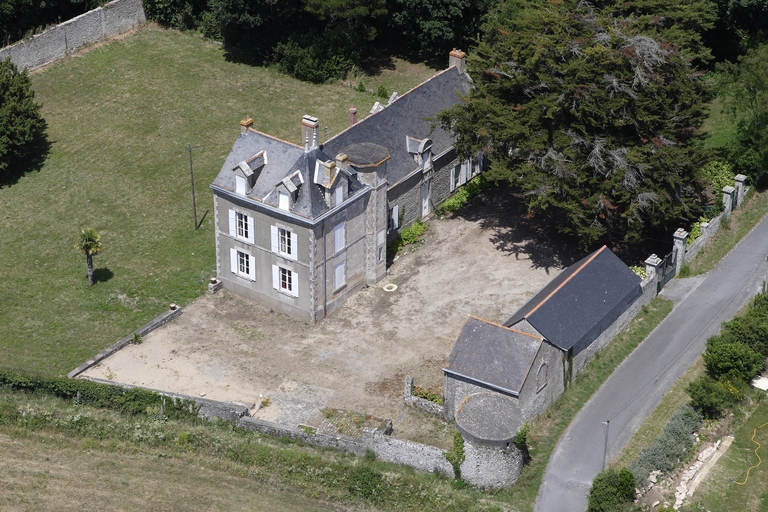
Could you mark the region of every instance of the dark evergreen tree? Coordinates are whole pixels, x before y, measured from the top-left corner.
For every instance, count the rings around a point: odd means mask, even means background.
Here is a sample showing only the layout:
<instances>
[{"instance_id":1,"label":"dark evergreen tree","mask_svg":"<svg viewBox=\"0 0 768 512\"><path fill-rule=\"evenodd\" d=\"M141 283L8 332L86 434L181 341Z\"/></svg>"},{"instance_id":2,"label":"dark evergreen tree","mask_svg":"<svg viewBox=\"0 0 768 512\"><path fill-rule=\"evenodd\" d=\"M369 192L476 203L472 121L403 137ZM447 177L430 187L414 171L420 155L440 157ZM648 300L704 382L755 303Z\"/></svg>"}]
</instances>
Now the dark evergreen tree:
<instances>
[{"instance_id":1,"label":"dark evergreen tree","mask_svg":"<svg viewBox=\"0 0 768 512\"><path fill-rule=\"evenodd\" d=\"M30 80L26 70L19 72L17 66L11 62L10 57L4 60L0 60L0 181L6 181L11 175L15 175L19 169L24 167L23 160L31 157L37 142L44 138L44 133L47 125L40 112L41 106L34 101L34 92L31 88Z\"/></svg>"},{"instance_id":2,"label":"dark evergreen tree","mask_svg":"<svg viewBox=\"0 0 768 512\"><path fill-rule=\"evenodd\" d=\"M557 4L545 2L502 2L488 23L484 39L469 57L468 68L476 86L464 103L440 115L441 122L457 134L457 148L464 157L484 150L490 159L489 180L506 181L522 194L532 215L548 215L556 221L560 231L577 237L585 247L608 241L637 242L660 230L673 229L698 217L702 210L698 169L707 162L707 155L694 143L710 94L696 71L674 46L635 31L632 21L607 16L583 2L567 0Z\"/></svg>"}]
</instances>

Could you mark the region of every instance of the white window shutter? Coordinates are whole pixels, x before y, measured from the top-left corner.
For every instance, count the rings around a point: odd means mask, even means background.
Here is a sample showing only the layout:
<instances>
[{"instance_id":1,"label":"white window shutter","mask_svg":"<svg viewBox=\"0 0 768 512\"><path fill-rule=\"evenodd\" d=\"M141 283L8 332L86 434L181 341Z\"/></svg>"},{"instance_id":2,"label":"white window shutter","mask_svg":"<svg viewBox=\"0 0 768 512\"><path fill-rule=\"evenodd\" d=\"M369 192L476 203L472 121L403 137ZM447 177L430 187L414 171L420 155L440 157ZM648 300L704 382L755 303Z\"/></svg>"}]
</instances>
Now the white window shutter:
<instances>
[{"instance_id":1,"label":"white window shutter","mask_svg":"<svg viewBox=\"0 0 768 512\"><path fill-rule=\"evenodd\" d=\"M275 290L279 290L279 270L278 266L274 265L272 265L272 275L273 287Z\"/></svg>"},{"instance_id":2,"label":"white window shutter","mask_svg":"<svg viewBox=\"0 0 768 512\"><path fill-rule=\"evenodd\" d=\"M235 238L237 233L236 216L235 211L230 209L229 212L229 233L231 237Z\"/></svg>"},{"instance_id":3,"label":"white window shutter","mask_svg":"<svg viewBox=\"0 0 768 512\"><path fill-rule=\"evenodd\" d=\"M399 205L395 205L393 208L393 225L396 230L399 226Z\"/></svg>"},{"instance_id":4,"label":"white window shutter","mask_svg":"<svg viewBox=\"0 0 768 512\"><path fill-rule=\"evenodd\" d=\"M255 258L249 255L247 256L249 263L248 267L249 271L249 277L251 281L255 281Z\"/></svg>"},{"instance_id":5,"label":"white window shutter","mask_svg":"<svg viewBox=\"0 0 768 512\"><path fill-rule=\"evenodd\" d=\"M291 271L292 277L292 296L294 297L298 297L298 291L299 285L298 278L298 274L299 273Z\"/></svg>"},{"instance_id":6,"label":"white window shutter","mask_svg":"<svg viewBox=\"0 0 768 512\"><path fill-rule=\"evenodd\" d=\"M450 185L449 187L451 193L455 190L455 174L456 168L455 166L450 169Z\"/></svg>"},{"instance_id":7,"label":"white window shutter","mask_svg":"<svg viewBox=\"0 0 768 512\"><path fill-rule=\"evenodd\" d=\"M279 243L278 228L274 225L270 227L271 229L271 251L274 253L278 253L279 249Z\"/></svg>"},{"instance_id":8,"label":"white window shutter","mask_svg":"<svg viewBox=\"0 0 768 512\"><path fill-rule=\"evenodd\" d=\"M298 247L297 242L297 235L294 231L290 233L291 245L291 250L290 259L295 260L297 260Z\"/></svg>"},{"instance_id":9,"label":"white window shutter","mask_svg":"<svg viewBox=\"0 0 768 512\"><path fill-rule=\"evenodd\" d=\"M237 253L236 249L232 248L230 249L231 257L231 272L237 274L238 268Z\"/></svg>"},{"instance_id":10,"label":"white window shutter","mask_svg":"<svg viewBox=\"0 0 768 512\"><path fill-rule=\"evenodd\" d=\"M247 216L248 236L247 240L249 244L254 244L254 222L253 217L249 216Z\"/></svg>"}]
</instances>

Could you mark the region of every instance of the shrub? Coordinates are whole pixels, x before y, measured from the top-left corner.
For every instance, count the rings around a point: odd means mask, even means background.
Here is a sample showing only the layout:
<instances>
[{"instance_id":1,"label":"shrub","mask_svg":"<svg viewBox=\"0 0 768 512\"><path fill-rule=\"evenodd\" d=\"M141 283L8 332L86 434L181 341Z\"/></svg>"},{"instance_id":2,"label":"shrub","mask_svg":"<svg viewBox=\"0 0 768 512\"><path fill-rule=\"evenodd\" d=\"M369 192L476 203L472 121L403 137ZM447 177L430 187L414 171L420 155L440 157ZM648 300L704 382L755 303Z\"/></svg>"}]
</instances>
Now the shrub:
<instances>
[{"instance_id":1,"label":"shrub","mask_svg":"<svg viewBox=\"0 0 768 512\"><path fill-rule=\"evenodd\" d=\"M743 399L745 384L738 385L730 381L726 380L717 381L713 379L708 375L703 375L691 383L690 383L686 390L691 399L691 406L707 419L716 419L722 416L725 410L731 408Z\"/></svg>"},{"instance_id":2,"label":"shrub","mask_svg":"<svg viewBox=\"0 0 768 512\"><path fill-rule=\"evenodd\" d=\"M629 266L630 270L641 278L641 280L645 280L647 276L647 274L645 268L641 266Z\"/></svg>"},{"instance_id":3,"label":"shrub","mask_svg":"<svg viewBox=\"0 0 768 512\"><path fill-rule=\"evenodd\" d=\"M280 42L275 45L273 56L274 63L284 72L291 75L300 80L320 83L342 77L361 61L361 52L355 43L354 37L346 31L332 30L326 28L324 32L316 35L309 35L292 38L285 42Z\"/></svg>"},{"instance_id":4,"label":"shrub","mask_svg":"<svg viewBox=\"0 0 768 512\"><path fill-rule=\"evenodd\" d=\"M433 402L439 405L443 405L444 399L431 387L424 388L419 386L414 386L413 391L413 395L420 398Z\"/></svg>"},{"instance_id":5,"label":"shrub","mask_svg":"<svg viewBox=\"0 0 768 512\"><path fill-rule=\"evenodd\" d=\"M746 344L739 342L730 342L720 336L709 339L703 357L709 376L716 380L724 377L730 380L741 380L747 382L765 369L765 356L756 351ZM712 342L713 339L721 341Z\"/></svg>"},{"instance_id":6,"label":"shrub","mask_svg":"<svg viewBox=\"0 0 768 512\"><path fill-rule=\"evenodd\" d=\"M530 424L527 420L512 439L512 443L523 453L523 457L524 461L528 460L530 456L528 445L528 437L532 428Z\"/></svg>"},{"instance_id":7,"label":"shrub","mask_svg":"<svg viewBox=\"0 0 768 512\"><path fill-rule=\"evenodd\" d=\"M403 229L397 239L387 246L387 255L388 259L392 260L396 254L406 246L411 244L415 244L420 241L421 236L426 232L427 227L425 223L419 220L404 228Z\"/></svg>"},{"instance_id":8,"label":"shrub","mask_svg":"<svg viewBox=\"0 0 768 512\"><path fill-rule=\"evenodd\" d=\"M634 478L631 472L625 468L618 470L610 468L597 475L594 479L588 495L588 512L614 512L619 509L622 504L629 503L634 497Z\"/></svg>"},{"instance_id":9,"label":"shrub","mask_svg":"<svg viewBox=\"0 0 768 512\"><path fill-rule=\"evenodd\" d=\"M383 85L379 85L376 92L377 96L383 98L387 99L389 95L387 90L385 86Z\"/></svg>"},{"instance_id":10,"label":"shrub","mask_svg":"<svg viewBox=\"0 0 768 512\"><path fill-rule=\"evenodd\" d=\"M487 187L488 182L484 175L478 175L463 186L457 190L436 209L436 214L443 215L453 212L459 209L469 202L473 198L481 193Z\"/></svg>"},{"instance_id":11,"label":"shrub","mask_svg":"<svg viewBox=\"0 0 768 512\"><path fill-rule=\"evenodd\" d=\"M461 479L461 472L460 465L465 461L464 444L464 438L460 432L456 431L453 437L453 448L445 453L446 458L453 468L455 479Z\"/></svg>"},{"instance_id":12,"label":"shrub","mask_svg":"<svg viewBox=\"0 0 768 512\"><path fill-rule=\"evenodd\" d=\"M691 405L684 405L675 412L667 423L661 435L645 448L640 453L629 465L629 469L633 475L637 486L643 486L651 471L658 470L666 472L674 468L679 459L683 457L694 442L694 434L702 424L702 417Z\"/></svg>"},{"instance_id":13,"label":"shrub","mask_svg":"<svg viewBox=\"0 0 768 512\"><path fill-rule=\"evenodd\" d=\"M733 166L727 162L715 161L711 161L701 169L703 177L707 179L711 185L712 191L716 196L722 196L722 189L726 186L734 186L734 177Z\"/></svg>"}]
</instances>

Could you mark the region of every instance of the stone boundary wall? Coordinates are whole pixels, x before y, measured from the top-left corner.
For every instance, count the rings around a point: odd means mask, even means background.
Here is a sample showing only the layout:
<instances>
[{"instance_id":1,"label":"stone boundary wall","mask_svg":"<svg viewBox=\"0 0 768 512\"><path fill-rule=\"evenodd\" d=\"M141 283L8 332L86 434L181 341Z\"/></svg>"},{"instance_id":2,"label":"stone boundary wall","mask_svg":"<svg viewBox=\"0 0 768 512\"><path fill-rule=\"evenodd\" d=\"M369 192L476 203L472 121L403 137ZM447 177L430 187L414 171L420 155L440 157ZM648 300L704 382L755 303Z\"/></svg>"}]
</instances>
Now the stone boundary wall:
<instances>
[{"instance_id":1,"label":"stone boundary wall","mask_svg":"<svg viewBox=\"0 0 768 512\"><path fill-rule=\"evenodd\" d=\"M407 404L439 417L442 419L444 412L444 407L436 403L413 395L414 383L413 377L407 375L404 380L404 402Z\"/></svg>"},{"instance_id":2,"label":"stone boundary wall","mask_svg":"<svg viewBox=\"0 0 768 512\"><path fill-rule=\"evenodd\" d=\"M210 419L217 418L229 421L236 421L249 413L249 406L242 404L230 402L224 402L171 392L150 388L96 378L89 377L85 377L85 379L102 384L107 384L124 388L125 389L132 389L137 388L155 392L161 395L180 400L190 400L200 407L198 416L203 418Z\"/></svg>"},{"instance_id":3,"label":"stone boundary wall","mask_svg":"<svg viewBox=\"0 0 768 512\"><path fill-rule=\"evenodd\" d=\"M725 213L722 213L717 216L706 223L701 223L701 228L702 234L692 242L690 246L685 249L684 261L688 261L694 258L703 247L714 235L719 229Z\"/></svg>"},{"instance_id":4,"label":"stone boundary wall","mask_svg":"<svg viewBox=\"0 0 768 512\"><path fill-rule=\"evenodd\" d=\"M310 445L333 448L360 456L364 456L368 450L372 450L378 460L408 466L418 471L431 472L436 471L446 476L453 476L453 468L445 457L445 452L439 448L410 441L391 437L371 428L363 428L363 437L359 439L341 435L333 435L321 432L312 432L311 427L295 429L267 421L246 416L237 419L237 426L244 429L272 436L287 437L293 440L299 440Z\"/></svg>"},{"instance_id":5,"label":"stone boundary wall","mask_svg":"<svg viewBox=\"0 0 768 512\"><path fill-rule=\"evenodd\" d=\"M642 294L603 332L584 350L574 357L573 366L572 379L582 372L588 363L594 358L595 354L601 350L616 337L621 330L635 317L642 307L652 299L657 296L657 277L654 275L648 277L641 282Z\"/></svg>"},{"instance_id":6,"label":"stone boundary wall","mask_svg":"<svg viewBox=\"0 0 768 512\"><path fill-rule=\"evenodd\" d=\"M111 346L97 354L95 357L88 360L67 374L67 378L73 378L96 364L120 350L130 343L133 334L138 334L142 337L156 329L181 315L182 309L178 307L176 309L172 309L165 312L127 336L123 338Z\"/></svg>"},{"instance_id":7,"label":"stone boundary wall","mask_svg":"<svg viewBox=\"0 0 768 512\"><path fill-rule=\"evenodd\" d=\"M78 51L89 44L114 37L146 22L146 17L140 0L116 0L64 22L28 39L0 49L0 61L10 56L11 60L20 69L33 70L61 59Z\"/></svg>"}]
</instances>

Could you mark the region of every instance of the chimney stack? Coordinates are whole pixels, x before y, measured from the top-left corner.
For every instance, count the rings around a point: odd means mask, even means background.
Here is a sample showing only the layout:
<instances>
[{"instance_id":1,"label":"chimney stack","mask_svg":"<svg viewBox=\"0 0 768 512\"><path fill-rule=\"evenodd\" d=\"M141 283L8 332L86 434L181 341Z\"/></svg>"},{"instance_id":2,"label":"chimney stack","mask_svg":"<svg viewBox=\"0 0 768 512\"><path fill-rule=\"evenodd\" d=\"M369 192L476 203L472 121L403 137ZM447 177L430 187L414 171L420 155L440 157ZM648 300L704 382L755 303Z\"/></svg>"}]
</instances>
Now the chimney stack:
<instances>
[{"instance_id":1,"label":"chimney stack","mask_svg":"<svg viewBox=\"0 0 768 512\"><path fill-rule=\"evenodd\" d=\"M319 123L317 118L308 115L304 115L301 122L302 136L305 146L305 151L309 151L309 150L317 147L318 139L318 131Z\"/></svg>"},{"instance_id":2,"label":"chimney stack","mask_svg":"<svg viewBox=\"0 0 768 512\"><path fill-rule=\"evenodd\" d=\"M460 50L454 48L449 54L449 68L454 65L460 73L466 73L466 53Z\"/></svg>"},{"instance_id":3,"label":"chimney stack","mask_svg":"<svg viewBox=\"0 0 768 512\"><path fill-rule=\"evenodd\" d=\"M356 124L357 122L357 111L356 107L353 106L349 108L348 113L348 126L350 127Z\"/></svg>"},{"instance_id":4,"label":"chimney stack","mask_svg":"<svg viewBox=\"0 0 768 512\"><path fill-rule=\"evenodd\" d=\"M345 169L347 166L348 159L348 155L347 155L343 153L340 153L335 156L336 167L340 169Z\"/></svg>"},{"instance_id":5,"label":"chimney stack","mask_svg":"<svg viewBox=\"0 0 768 512\"><path fill-rule=\"evenodd\" d=\"M241 135L243 135L247 133L249 128L251 128L253 124L253 119L249 117L244 117L240 122L240 131Z\"/></svg>"}]
</instances>

